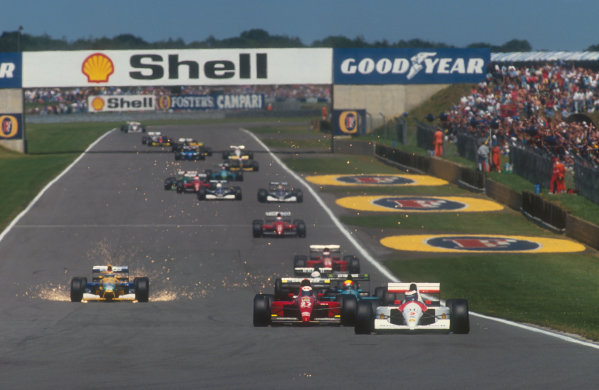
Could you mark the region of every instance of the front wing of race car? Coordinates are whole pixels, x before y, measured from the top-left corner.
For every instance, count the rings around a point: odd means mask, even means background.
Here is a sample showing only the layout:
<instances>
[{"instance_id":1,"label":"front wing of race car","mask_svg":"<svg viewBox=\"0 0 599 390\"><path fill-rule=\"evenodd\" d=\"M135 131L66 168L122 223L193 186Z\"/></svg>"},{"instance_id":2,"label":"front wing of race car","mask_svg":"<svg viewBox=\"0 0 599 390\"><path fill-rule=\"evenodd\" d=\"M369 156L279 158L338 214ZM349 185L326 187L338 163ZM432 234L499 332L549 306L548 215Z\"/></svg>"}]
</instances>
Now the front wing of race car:
<instances>
[{"instance_id":1,"label":"front wing of race car","mask_svg":"<svg viewBox=\"0 0 599 390\"><path fill-rule=\"evenodd\" d=\"M84 293L83 296L82 300L85 301L134 301L136 300L135 293L123 294L113 298L109 299L106 298L101 296L101 295L89 293Z\"/></svg>"},{"instance_id":2,"label":"front wing of race car","mask_svg":"<svg viewBox=\"0 0 599 390\"><path fill-rule=\"evenodd\" d=\"M451 331L450 309L442 306L428 308L418 324L413 327L405 323L404 317L399 310L397 306L379 306L376 310L373 329L376 333L393 332L407 332L411 333L418 332L437 332L446 333Z\"/></svg>"},{"instance_id":3,"label":"front wing of race car","mask_svg":"<svg viewBox=\"0 0 599 390\"><path fill-rule=\"evenodd\" d=\"M236 194L231 192L226 194L221 195L217 195L214 193L207 192L205 196L206 201L207 200L235 200L237 199Z\"/></svg>"},{"instance_id":4,"label":"front wing of race car","mask_svg":"<svg viewBox=\"0 0 599 390\"><path fill-rule=\"evenodd\" d=\"M266 197L266 201L269 202L298 202L298 198L296 195L292 194L285 195L284 197L279 197L275 195L272 193L268 193Z\"/></svg>"}]
</instances>

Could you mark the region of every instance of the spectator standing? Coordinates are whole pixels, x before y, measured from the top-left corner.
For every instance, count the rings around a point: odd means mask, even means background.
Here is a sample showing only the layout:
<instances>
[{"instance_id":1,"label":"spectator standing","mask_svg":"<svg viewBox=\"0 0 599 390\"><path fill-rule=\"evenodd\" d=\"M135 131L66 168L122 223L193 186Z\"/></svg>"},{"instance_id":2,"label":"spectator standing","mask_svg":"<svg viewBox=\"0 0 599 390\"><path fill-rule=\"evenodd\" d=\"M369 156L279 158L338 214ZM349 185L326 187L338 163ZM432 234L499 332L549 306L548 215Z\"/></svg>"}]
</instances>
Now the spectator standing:
<instances>
[{"instance_id":1,"label":"spectator standing","mask_svg":"<svg viewBox=\"0 0 599 390\"><path fill-rule=\"evenodd\" d=\"M500 149L497 143L498 142L495 142L491 152L492 154L492 159L493 167L497 172L501 172L501 167L500 169L501 164L500 155Z\"/></svg>"},{"instance_id":2,"label":"spectator standing","mask_svg":"<svg viewBox=\"0 0 599 390\"><path fill-rule=\"evenodd\" d=\"M560 162L558 158L554 158L554 162L550 184L550 193L555 193L559 194L565 191L565 167L561 161Z\"/></svg>"},{"instance_id":3,"label":"spectator standing","mask_svg":"<svg viewBox=\"0 0 599 390\"><path fill-rule=\"evenodd\" d=\"M481 171L488 172L489 170L489 147L488 147L486 142L481 142L481 143L477 151L478 165L478 170Z\"/></svg>"},{"instance_id":4,"label":"spectator standing","mask_svg":"<svg viewBox=\"0 0 599 390\"><path fill-rule=\"evenodd\" d=\"M444 137L443 133L440 128L437 128L434 134L434 155L438 157L442 157L443 155L443 147Z\"/></svg>"}]
</instances>

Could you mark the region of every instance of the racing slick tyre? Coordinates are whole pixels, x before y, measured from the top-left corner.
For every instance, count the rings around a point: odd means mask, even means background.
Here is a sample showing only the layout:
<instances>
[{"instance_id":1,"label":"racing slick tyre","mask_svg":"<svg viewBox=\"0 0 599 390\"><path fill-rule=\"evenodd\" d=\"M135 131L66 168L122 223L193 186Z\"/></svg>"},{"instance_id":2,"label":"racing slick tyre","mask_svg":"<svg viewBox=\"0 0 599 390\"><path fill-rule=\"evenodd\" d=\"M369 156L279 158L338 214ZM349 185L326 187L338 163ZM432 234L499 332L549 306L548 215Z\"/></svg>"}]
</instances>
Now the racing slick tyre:
<instances>
[{"instance_id":1,"label":"racing slick tyre","mask_svg":"<svg viewBox=\"0 0 599 390\"><path fill-rule=\"evenodd\" d=\"M303 192L301 190L297 190L295 193L296 199L298 204L303 202Z\"/></svg>"},{"instance_id":2,"label":"racing slick tyre","mask_svg":"<svg viewBox=\"0 0 599 390\"><path fill-rule=\"evenodd\" d=\"M281 278L276 278L275 280L275 284L274 293L275 291L274 298L277 300L284 300L288 299L288 292L283 287Z\"/></svg>"},{"instance_id":3,"label":"racing slick tyre","mask_svg":"<svg viewBox=\"0 0 599 390\"><path fill-rule=\"evenodd\" d=\"M355 322L354 329L356 334L369 334L373 331L374 325L374 314L372 311L372 307L370 302L364 301L359 301L356 308Z\"/></svg>"},{"instance_id":4,"label":"racing slick tyre","mask_svg":"<svg viewBox=\"0 0 599 390\"><path fill-rule=\"evenodd\" d=\"M205 188L200 188L198 191L197 196L198 200L205 200L206 198L206 193L207 193Z\"/></svg>"},{"instance_id":5,"label":"racing slick tyre","mask_svg":"<svg viewBox=\"0 0 599 390\"><path fill-rule=\"evenodd\" d=\"M260 203L265 203L267 199L267 191L264 189L259 189L257 194L257 198Z\"/></svg>"},{"instance_id":6,"label":"racing slick tyre","mask_svg":"<svg viewBox=\"0 0 599 390\"><path fill-rule=\"evenodd\" d=\"M236 175L235 180L238 181L243 181L244 179L243 174L244 173L240 172Z\"/></svg>"},{"instance_id":7,"label":"racing slick tyre","mask_svg":"<svg viewBox=\"0 0 599 390\"><path fill-rule=\"evenodd\" d=\"M72 278L71 283L70 296L71 302L81 302L86 286L86 279L84 278L79 277L76 277Z\"/></svg>"},{"instance_id":8,"label":"racing slick tyre","mask_svg":"<svg viewBox=\"0 0 599 390\"><path fill-rule=\"evenodd\" d=\"M344 256L344 260L347 264L347 269L350 274L360 273L360 265L359 260L356 256L350 255Z\"/></svg>"},{"instance_id":9,"label":"racing slick tyre","mask_svg":"<svg viewBox=\"0 0 599 390\"><path fill-rule=\"evenodd\" d=\"M465 299L449 299L446 301L446 305L450 310L450 328L451 332L458 334L465 334L469 333L469 314L468 301Z\"/></svg>"},{"instance_id":10,"label":"racing slick tyre","mask_svg":"<svg viewBox=\"0 0 599 390\"><path fill-rule=\"evenodd\" d=\"M345 294L337 295L337 299L340 304L340 308L341 324L345 326L353 326L355 323L357 304L358 302L355 296Z\"/></svg>"},{"instance_id":11,"label":"racing slick tyre","mask_svg":"<svg viewBox=\"0 0 599 390\"><path fill-rule=\"evenodd\" d=\"M394 305L394 302L399 298L397 293L390 293L386 290L385 290L383 298L383 305L387 306Z\"/></svg>"},{"instance_id":12,"label":"racing slick tyre","mask_svg":"<svg viewBox=\"0 0 599 390\"><path fill-rule=\"evenodd\" d=\"M240 187L234 187L235 195L235 199L238 200L242 200L242 192Z\"/></svg>"},{"instance_id":13,"label":"racing slick tyre","mask_svg":"<svg viewBox=\"0 0 599 390\"><path fill-rule=\"evenodd\" d=\"M176 181L175 177L169 177L165 179L164 184L164 188L165 190L169 190L171 189L173 185Z\"/></svg>"},{"instance_id":14,"label":"racing slick tyre","mask_svg":"<svg viewBox=\"0 0 599 390\"><path fill-rule=\"evenodd\" d=\"M307 260L307 256L305 255L295 255L294 258L294 269L297 268L307 267L306 266Z\"/></svg>"},{"instance_id":15,"label":"racing slick tyre","mask_svg":"<svg viewBox=\"0 0 599 390\"><path fill-rule=\"evenodd\" d=\"M379 287L381 286L374 288L374 296L378 298L381 302L384 300L384 296L387 289L386 287Z\"/></svg>"},{"instance_id":16,"label":"racing slick tyre","mask_svg":"<svg viewBox=\"0 0 599 390\"><path fill-rule=\"evenodd\" d=\"M126 133L127 131L127 127L126 125L122 125L120 129L122 133L123 132Z\"/></svg>"},{"instance_id":17,"label":"racing slick tyre","mask_svg":"<svg viewBox=\"0 0 599 390\"><path fill-rule=\"evenodd\" d=\"M261 294L257 294L254 299L253 314L253 325L256 327L263 327L268 326L271 322L271 302L267 296Z\"/></svg>"},{"instance_id":18,"label":"racing slick tyre","mask_svg":"<svg viewBox=\"0 0 599 390\"><path fill-rule=\"evenodd\" d=\"M300 237L306 237L306 226L304 221L302 220L298 220L295 222L296 226L297 236Z\"/></svg>"},{"instance_id":19,"label":"racing slick tyre","mask_svg":"<svg viewBox=\"0 0 599 390\"><path fill-rule=\"evenodd\" d=\"M256 161L252 161L250 167L251 167L253 171L259 171L259 163Z\"/></svg>"},{"instance_id":20,"label":"racing slick tyre","mask_svg":"<svg viewBox=\"0 0 599 390\"><path fill-rule=\"evenodd\" d=\"M381 300L377 299L370 299L365 301L370 302L372 310L373 315L377 314L376 313L376 309L381 305Z\"/></svg>"},{"instance_id":21,"label":"racing slick tyre","mask_svg":"<svg viewBox=\"0 0 599 390\"><path fill-rule=\"evenodd\" d=\"M146 277L138 277L134 279L135 293L135 297L138 302L148 302L149 298L149 279Z\"/></svg>"},{"instance_id":22,"label":"racing slick tyre","mask_svg":"<svg viewBox=\"0 0 599 390\"><path fill-rule=\"evenodd\" d=\"M181 183L177 183L176 188L177 193L183 193L184 191L184 185Z\"/></svg>"},{"instance_id":23,"label":"racing slick tyre","mask_svg":"<svg viewBox=\"0 0 599 390\"><path fill-rule=\"evenodd\" d=\"M262 231L262 221L260 220L254 220L252 223L253 238L254 237L261 237L263 232Z\"/></svg>"}]
</instances>

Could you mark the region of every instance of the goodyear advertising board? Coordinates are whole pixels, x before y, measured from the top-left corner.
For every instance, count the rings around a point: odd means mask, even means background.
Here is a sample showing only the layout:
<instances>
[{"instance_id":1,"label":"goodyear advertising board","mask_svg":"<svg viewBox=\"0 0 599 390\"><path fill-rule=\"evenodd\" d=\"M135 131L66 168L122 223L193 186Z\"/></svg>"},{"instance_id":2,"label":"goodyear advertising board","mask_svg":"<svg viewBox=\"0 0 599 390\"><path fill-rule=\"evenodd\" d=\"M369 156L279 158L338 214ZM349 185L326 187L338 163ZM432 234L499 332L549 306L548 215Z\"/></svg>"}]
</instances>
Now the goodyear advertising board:
<instances>
[{"instance_id":1,"label":"goodyear advertising board","mask_svg":"<svg viewBox=\"0 0 599 390\"><path fill-rule=\"evenodd\" d=\"M23 138L22 114L6 114L0 113L0 141L5 140L17 140Z\"/></svg>"},{"instance_id":2,"label":"goodyear advertising board","mask_svg":"<svg viewBox=\"0 0 599 390\"><path fill-rule=\"evenodd\" d=\"M58 51L34 52L23 52L23 88L58 87L139 86L219 85L260 85L283 84L332 84L332 49L316 48L300 48L296 49L202 49L156 50Z\"/></svg>"},{"instance_id":3,"label":"goodyear advertising board","mask_svg":"<svg viewBox=\"0 0 599 390\"><path fill-rule=\"evenodd\" d=\"M333 84L435 84L476 83L484 80L486 73L486 69L490 59L490 49L410 49L375 48L371 49L333 49Z\"/></svg>"},{"instance_id":4,"label":"goodyear advertising board","mask_svg":"<svg viewBox=\"0 0 599 390\"><path fill-rule=\"evenodd\" d=\"M20 88L22 83L22 70L21 53L0 53L0 88Z\"/></svg>"},{"instance_id":5,"label":"goodyear advertising board","mask_svg":"<svg viewBox=\"0 0 599 390\"><path fill-rule=\"evenodd\" d=\"M334 135L360 135L365 134L366 129L365 126L366 110L362 109L349 109L345 110L333 110L332 117L332 122L334 131Z\"/></svg>"}]
</instances>

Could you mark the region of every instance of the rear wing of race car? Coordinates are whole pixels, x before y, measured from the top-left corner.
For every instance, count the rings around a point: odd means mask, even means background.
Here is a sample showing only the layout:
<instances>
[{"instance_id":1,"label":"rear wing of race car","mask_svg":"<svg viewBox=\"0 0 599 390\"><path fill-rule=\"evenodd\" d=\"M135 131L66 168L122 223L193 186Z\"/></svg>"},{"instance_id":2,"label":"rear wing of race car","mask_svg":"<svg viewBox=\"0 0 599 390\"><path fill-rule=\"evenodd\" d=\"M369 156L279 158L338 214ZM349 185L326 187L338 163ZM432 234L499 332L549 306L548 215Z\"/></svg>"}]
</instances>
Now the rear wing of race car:
<instances>
[{"instance_id":1,"label":"rear wing of race car","mask_svg":"<svg viewBox=\"0 0 599 390\"><path fill-rule=\"evenodd\" d=\"M272 181L268 184L273 187L280 185L284 186L288 186L288 182L284 181L281 182L277 181Z\"/></svg>"},{"instance_id":2,"label":"rear wing of race car","mask_svg":"<svg viewBox=\"0 0 599 390\"><path fill-rule=\"evenodd\" d=\"M178 141L179 142L183 143L184 142L192 142L193 140L193 138L179 138Z\"/></svg>"},{"instance_id":3,"label":"rear wing of race car","mask_svg":"<svg viewBox=\"0 0 599 390\"><path fill-rule=\"evenodd\" d=\"M350 279L356 281L370 281L370 279L369 274L354 274L339 272L335 272L333 273L328 275L329 279L334 280L345 280Z\"/></svg>"},{"instance_id":4,"label":"rear wing of race car","mask_svg":"<svg viewBox=\"0 0 599 390\"><path fill-rule=\"evenodd\" d=\"M238 149L242 150L246 148L245 147L244 145L230 145L229 148L232 149Z\"/></svg>"},{"instance_id":5,"label":"rear wing of race car","mask_svg":"<svg viewBox=\"0 0 599 390\"><path fill-rule=\"evenodd\" d=\"M291 212L289 211L268 211L270 212L265 212L265 216L270 217L275 217L279 214L283 217L287 217L291 216Z\"/></svg>"},{"instance_id":6,"label":"rear wing of race car","mask_svg":"<svg viewBox=\"0 0 599 390\"><path fill-rule=\"evenodd\" d=\"M295 287L295 286L299 287L302 281L306 280L306 279L310 281L312 287L315 288L329 287L331 284L331 279L327 278L317 278L295 277L287 277L285 278L281 278L282 285L286 286Z\"/></svg>"},{"instance_id":7,"label":"rear wing of race car","mask_svg":"<svg viewBox=\"0 0 599 390\"><path fill-rule=\"evenodd\" d=\"M422 299L422 295L438 298L440 297L440 283L422 282L412 282L404 283L388 282L388 293L398 293L402 294L410 290L410 285L415 284L418 292L419 298Z\"/></svg>"},{"instance_id":8,"label":"rear wing of race car","mask_svg":"<svg viewBox=\"0 0 599 390\"><path fill-rule=\"evenodd\" d=\"M195 176L199 175L198 171L193 170L191 171L187 171L181 170L177 172L179 173L177 174L181 175L186 176L192 177L190 176Z\"/></svg>"},{"instance_id":9,"label":"rear wing of race car","mask_svg":"<svg viewBox=\"0 0 599 390\"><path fill-rule=\"evenodd\" d=\"M127 273L130 271L129 270L128 266L112 266L112 272L115 273ZM94 273L108 272L108 266L105 265L101 266L96 265L98 266L93 266L92 271Z\"/></svg>"},{"instance_id":10,"label":"rear wing of race car","mask_svg":"<svg viewBox=\"0 0 599 390\"><path fill-rule=\"evenodd\" d=\"M147 135L152 136L157 136L161 135L161 132L148 132Z\"/></svg>"}]
</instances>

